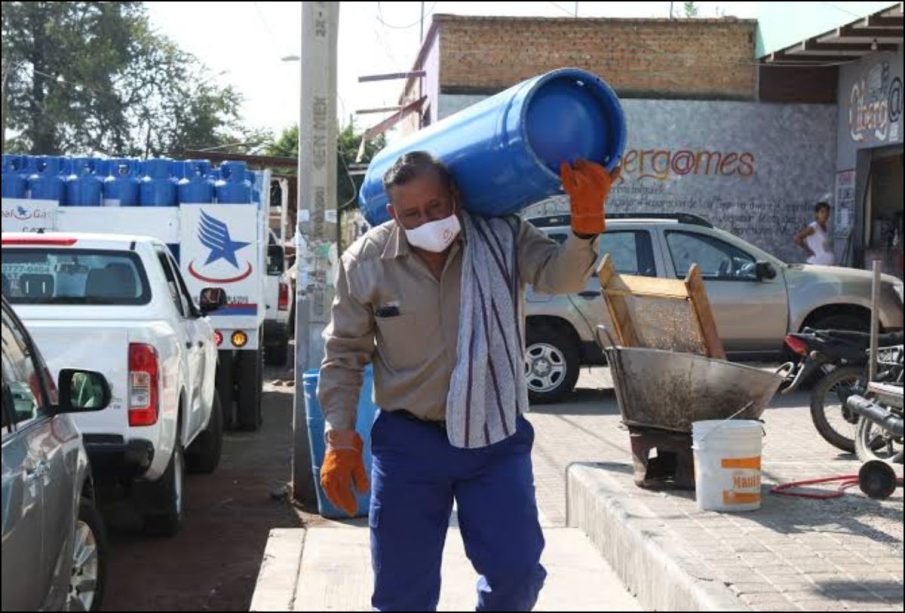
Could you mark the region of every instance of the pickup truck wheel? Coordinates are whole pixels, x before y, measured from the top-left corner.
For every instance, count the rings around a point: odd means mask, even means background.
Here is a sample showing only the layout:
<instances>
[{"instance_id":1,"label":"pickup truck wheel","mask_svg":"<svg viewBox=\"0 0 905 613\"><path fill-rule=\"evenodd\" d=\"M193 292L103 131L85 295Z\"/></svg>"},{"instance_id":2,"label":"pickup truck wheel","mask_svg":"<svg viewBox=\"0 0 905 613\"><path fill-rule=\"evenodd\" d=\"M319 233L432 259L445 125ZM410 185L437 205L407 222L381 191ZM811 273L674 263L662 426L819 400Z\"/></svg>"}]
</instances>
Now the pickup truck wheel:
<instances>
[{"instance_id":1,"label":"pickup truck wheel","mask_svg":"<svg viewBox=\"0 0 905 613\"><path fill-rule=\"evenodd\" d=\"M263 377L262 350L238 351L237 358L239 362L238 375L238 392L237 425L239 429L249 431L257 430L262 425L261 400L261 390Z\"/></svg>"},{"instance_id":2,"label":"pickup truck wheel","mask_svg":"<svg viewBox=\"0 0 905 613\"><path fill-rule=\"evenodd\" d=\"M186 452L186 467L190 473L210 474L216 469L219 463L222 449L223 429L222 410L219 395L215 390L214 395L211 416L207 427L198 436Z\"/></svg>"},{"instance_id":3,"label":"pickup truck wheel","mask_svg":"<svg viewBox=\"0 0 905 613\"><path fill-rule=\"evenodd\" d=\"M185 472L184 455L181 440L181 432L177 432L174 451L169 464L163 475L156 482L140 482L135 484L136 501L144 523L144 529L146 533L157 536L174 536L181 528L184 518L184 488Z\"/></svg>"},{"instance_id":4,"label":"pickup truck wheel","mask_svg":"<svg viewBox=\"0 0 905 613\"><path fill-rule=\"evenodd\" d=\"M107 540L101 516L92 500L82 496L79 505L79 510L74 533L73 561L70 576L67 611L100 611L105 588L107 571Z\"/></svg>"},{"instance_id":5,"label":"pickup truck wheel","mask_svg":"<svg viewBox=\"0 0 905 613\"><path fill-rule=\"evenodd\" d=\"M568 337L557 329L545 326L529 326L526 335L525 374L530 402L538 404L556 402L573 389L577 381L580 366L578 348Z\"/></svg>"}]
</instances>

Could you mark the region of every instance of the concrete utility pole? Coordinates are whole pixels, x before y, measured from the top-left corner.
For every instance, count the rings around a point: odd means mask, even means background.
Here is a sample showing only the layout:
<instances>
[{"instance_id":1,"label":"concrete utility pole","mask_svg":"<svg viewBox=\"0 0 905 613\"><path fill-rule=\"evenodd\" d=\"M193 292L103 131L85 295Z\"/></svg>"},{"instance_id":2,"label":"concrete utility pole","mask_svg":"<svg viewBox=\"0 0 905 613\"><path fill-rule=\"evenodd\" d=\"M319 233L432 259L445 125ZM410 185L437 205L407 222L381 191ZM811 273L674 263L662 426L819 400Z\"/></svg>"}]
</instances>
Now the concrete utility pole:
<instances>
[{"instance_id":1,"label":"concrete utility pole","mask_svg":"<svg viewBox=\"0 0 905 613\"><path fill-rule=\"evenodd\" d=\"M337 45L338 36L339 2L303 2L302 7L301 101L299 131L297 240L296 244L297 262L295 393L294 401L293 496L297 501L312 500L313 488L303 383L303 375L307 370L319 367L324 354L323 331L329 321L335 281L331 276L330 257L335 258L337 250L336 159L336 137Z\"/></svg>"}]
</instances>

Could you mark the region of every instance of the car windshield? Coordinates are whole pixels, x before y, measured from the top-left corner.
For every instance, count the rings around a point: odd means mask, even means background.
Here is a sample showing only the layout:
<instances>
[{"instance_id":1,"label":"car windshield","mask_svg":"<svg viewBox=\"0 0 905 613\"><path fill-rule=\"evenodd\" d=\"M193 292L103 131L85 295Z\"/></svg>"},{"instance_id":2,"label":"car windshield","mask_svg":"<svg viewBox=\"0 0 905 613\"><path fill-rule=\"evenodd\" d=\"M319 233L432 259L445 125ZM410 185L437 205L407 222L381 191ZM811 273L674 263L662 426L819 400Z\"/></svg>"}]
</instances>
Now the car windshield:
<instances>
[{"instance_id":1,"label":"car windshield","mask_svg":"<svg viewBox=\"0 0 905 613\"><path fill-rule=\"evenodd\" d=\"M74 250L20 249L3 249L2 258L2 293L11 304L124 305L142 305L150 302L150 292L145 272L140 260L136 254L116 251L88 250Z\"/></svg>"}]
</instances>

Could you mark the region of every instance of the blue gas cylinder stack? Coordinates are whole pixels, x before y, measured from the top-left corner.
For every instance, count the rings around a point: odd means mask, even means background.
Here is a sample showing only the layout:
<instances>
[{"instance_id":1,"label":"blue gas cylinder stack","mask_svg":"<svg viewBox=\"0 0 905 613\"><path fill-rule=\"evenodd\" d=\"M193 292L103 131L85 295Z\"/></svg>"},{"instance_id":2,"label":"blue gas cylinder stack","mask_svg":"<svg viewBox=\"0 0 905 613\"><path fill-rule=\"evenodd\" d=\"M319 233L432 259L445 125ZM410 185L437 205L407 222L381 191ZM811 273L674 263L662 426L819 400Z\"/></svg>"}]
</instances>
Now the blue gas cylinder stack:
<instances>
[{"instance_id":1,"label":"blue gas cylinder stack","mask_svg":"<svg viewBox=\"0 0 905 613\"><path fill-rule=\"evenodd\" d=\"M184 204L247 204L260 201L262 187L256 173L248 169L244 161L226 161L214 168L209 160L174 160L167 158L148 159L40 156L2 154L2 192L4 198L23 198L55 201L62 206L85 207L106 206L111 207L169 207Z\"/></svg>"}]
</instances>

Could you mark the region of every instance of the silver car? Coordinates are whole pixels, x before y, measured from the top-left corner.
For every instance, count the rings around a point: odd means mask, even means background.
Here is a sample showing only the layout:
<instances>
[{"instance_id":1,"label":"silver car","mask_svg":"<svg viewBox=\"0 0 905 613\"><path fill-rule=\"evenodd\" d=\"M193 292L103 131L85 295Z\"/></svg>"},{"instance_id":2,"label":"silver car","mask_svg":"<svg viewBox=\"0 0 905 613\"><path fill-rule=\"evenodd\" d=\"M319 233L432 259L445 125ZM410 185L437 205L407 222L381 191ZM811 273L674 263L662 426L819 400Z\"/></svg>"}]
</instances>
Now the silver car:
<instances>
[{"instance_id":1,"label":"silver car","mask_svg":"<svg viewBox=\"0 0 905 613\"><path fill-rule=\"evenodd\" d=\"M2 302L2 610L98 610L102 602L106 565L106 541L102 522L94 503L94 489L82 436L67 413L103 409L110 401L110 389L102 374L65 368L59 375L59 394L31 338L4 298Z\"/></svg>"},{"instance_id":2,"label":"silver car","mask_svg":"<svg viewBox=\"0 0 905 613\"><path fill-rule=\"evenodd\" d=\"M869 326L872 282L872 272L848 268L787 264L768 253L694 215L608 215L607 232L600 237L600 253L610 253L618 273L668 278L684 278L693 262L700 267L720 336L730 359L776 359L782 356L784 335L805 327L867 330ZM529 291L526 298L526 369L529 391L532 402L554 402L574 388L581 365L601 365L605 361L593 335L598 323L611 327L598 280L594 275L580 294L548 296ZM880 324L886 331L903 328L903 281L889 275L883 275L880 306ZM528 220L554 239L562 243L571 231L568 214Z\"/></svg>"}]
</instances>

